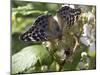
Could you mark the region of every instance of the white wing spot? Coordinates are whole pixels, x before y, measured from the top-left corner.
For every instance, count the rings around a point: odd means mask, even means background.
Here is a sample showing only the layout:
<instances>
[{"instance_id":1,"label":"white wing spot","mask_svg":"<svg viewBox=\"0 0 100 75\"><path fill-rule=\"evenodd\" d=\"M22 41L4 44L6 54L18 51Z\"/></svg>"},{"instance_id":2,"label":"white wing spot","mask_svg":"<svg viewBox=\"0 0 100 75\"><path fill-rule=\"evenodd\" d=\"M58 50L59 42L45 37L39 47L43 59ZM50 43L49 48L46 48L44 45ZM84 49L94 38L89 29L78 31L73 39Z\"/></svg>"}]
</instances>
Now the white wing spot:
<instances>
[{"instance_id":1,"label":"white wing spot","mask_svg":"<svg viewBox=\"0 0 100 75\"><path fill-rule=\"evenodd\" d=\"M35 41L35 39L31 37L28 37L32 40L30 41Z\"/></svg>"}]
</instances>

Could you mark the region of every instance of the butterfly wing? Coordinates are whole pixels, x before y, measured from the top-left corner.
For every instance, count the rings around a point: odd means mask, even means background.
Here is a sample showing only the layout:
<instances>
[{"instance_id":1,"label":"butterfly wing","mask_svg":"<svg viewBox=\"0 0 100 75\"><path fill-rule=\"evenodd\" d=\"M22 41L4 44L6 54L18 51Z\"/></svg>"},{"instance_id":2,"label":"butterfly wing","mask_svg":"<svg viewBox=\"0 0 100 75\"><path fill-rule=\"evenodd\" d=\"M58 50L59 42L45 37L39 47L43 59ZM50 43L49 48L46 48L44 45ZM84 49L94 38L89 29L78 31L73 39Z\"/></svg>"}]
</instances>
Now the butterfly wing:
<instances>
[{"instance_id":1,"label":"butterfly wing","mask_svg":"<svg viewBox=\"0 0 100 75\"><path fill-rule=\"evenodd\" d=\"M63 6L65 7L61 7L57 12L57 15L59 22L60 25L65 25L63 24L67 25L72 26L78 18L78 17L81 13L81 10L79 9L74 9L67 6Z\"/></svg>"},{"instance_id":2,"label":"butterfly wing","mask_svg":"<svg viewBox=\"0 0 100 75\"><path fill-rule=\"evenodd\" d=\"M20 36L20 39L27 42L31 42L31 41L35 42L42 41L40 42L45 41L46 41L50 39L53 39L53 37L57 37L58 35L58 33L59 31L60 32L58 24L53 18L51 15L42 15L38 17L35 22L29 30L24 33ZM56 34L55 30L56 31L58 32ZM58 31L57 31L57 27L58 29Z\"/></svg>"}]
</instances>

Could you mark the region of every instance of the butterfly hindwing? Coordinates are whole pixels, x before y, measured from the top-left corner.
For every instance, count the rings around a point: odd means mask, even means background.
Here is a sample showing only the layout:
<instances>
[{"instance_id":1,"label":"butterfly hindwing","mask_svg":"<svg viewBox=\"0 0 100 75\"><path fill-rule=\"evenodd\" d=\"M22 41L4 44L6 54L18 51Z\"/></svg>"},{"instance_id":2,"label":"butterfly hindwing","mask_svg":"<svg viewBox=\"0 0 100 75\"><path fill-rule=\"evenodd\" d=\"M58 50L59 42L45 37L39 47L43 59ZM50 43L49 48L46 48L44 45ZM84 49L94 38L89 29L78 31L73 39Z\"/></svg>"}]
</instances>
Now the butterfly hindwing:
<instances>
[{"instance_id":1,"label":"butterfly hindwing","mask_svg":"<svg viewBox=\"0 0 100 75\"><path fill-rule=\"evenodd\" d=\"M50 16L46 15L42 15L38 17L34 23L30 29L29 27L29 30L24 33L20 36L21 40L28 42L33 41L33 42L36 41L43 41L47 40L47 37L45 31L47 29L48 23L48 17Z\"/></svg>"}]
</instances>

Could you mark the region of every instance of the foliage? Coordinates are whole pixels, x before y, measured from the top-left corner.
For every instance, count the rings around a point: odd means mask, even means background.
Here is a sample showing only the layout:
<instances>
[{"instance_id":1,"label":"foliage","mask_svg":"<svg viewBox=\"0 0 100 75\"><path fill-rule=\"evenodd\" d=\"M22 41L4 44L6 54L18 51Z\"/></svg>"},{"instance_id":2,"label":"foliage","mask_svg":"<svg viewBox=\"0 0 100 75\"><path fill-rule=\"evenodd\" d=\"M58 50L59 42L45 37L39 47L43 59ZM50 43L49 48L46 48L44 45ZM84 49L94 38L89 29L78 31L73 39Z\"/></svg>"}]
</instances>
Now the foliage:
<instances>
[{"instance_id":1,"label":"foliage","mask_svg":"<svg viewBox=\"0 0 100 75\"><path fill-rule=\"evenodd\" d=\"M96 58L95 41L96 43L95 36L95 29L96 25L95 20L96 22L95 15L95 6L76 5L72 5L76 7L81 7L84 12L83 13L75 25L70 29L65 29L64 35L63 38L62 36L63 40L57 40L49 41L41 43L26 43L20 40L19 41L19 36L20 36L22 32L26 31L32 23L33 22L34 24L34 22L38 16L45 13L50 14L51 14L54 16L56 15L56 11L63 5L61 4L37 2L16 1L12 1L12 41L12 74L23 73L28 73L43 72L62 71L82 70L95 69L96 67ZM64 51L67 51L67 54L64 53ZM84 10L85 8L90 10ZM69 52L68 50L70 50L70 54Z\"/></svg>"},{"instance_id":2,"label":"foliage","mask_svg":"<svg viewBox=\"0 0 100 75\"><path fill-rule=\"evenodd\" d=\"M12 60L12 64L13 62L12 67L12 73L20 73L24 71L25 70L30 69L28 68L32 67L39 61L40 64L43 65L48 65L52 62L52 58L46 49L47 48L45 48L41 45L31 45L33 46L29 46L23 49L19 52L14 55L13 54ZM49 58L50 59L49 63L47 60L45 60Z\"/></svg>"}]
</instances>

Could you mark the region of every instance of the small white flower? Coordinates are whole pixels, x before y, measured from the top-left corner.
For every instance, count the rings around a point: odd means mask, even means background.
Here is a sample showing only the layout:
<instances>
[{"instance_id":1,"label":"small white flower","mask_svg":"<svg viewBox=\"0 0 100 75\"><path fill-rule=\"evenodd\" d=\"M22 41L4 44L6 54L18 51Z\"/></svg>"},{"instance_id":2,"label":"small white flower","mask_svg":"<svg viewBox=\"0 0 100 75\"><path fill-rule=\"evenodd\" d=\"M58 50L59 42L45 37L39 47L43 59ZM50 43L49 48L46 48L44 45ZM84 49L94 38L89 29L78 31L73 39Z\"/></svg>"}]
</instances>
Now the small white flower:
<instances>
[{"instance_id":1,"label":"small white flower","mask_svg":"<svg viewBox=\"0 0 100 75\"><path fill-rule=\"evenodd\" d=\"M84 32L83 36L85 36L90 37L91 25L87 24L84 24L83 29L84 29L83 33Z\"/></svg>"},{"instance_id":2,"label":"small white flower","mask_svg":"<svg viewBox=\"0 0 100 75\"><path fill-rule=\"evenodd\" d=\"M48 41L47 42L43 42L41 43L47 47L50 47L51 45L52 44Z\"/></svg>"},{"instance_id":3,"label":"small white flower","mask_svg":"<svg viewBox=\"0 0 100 75\"><path fill-rule=\"evenodd\" d=\"M86 52L82 52L81 55L81 57L87 56L87 53Z\"/></svg>"},{"instance_id":4,"label":"small white flower","mask_svg":"<svg viewBox=\"0 0 100 75\"><path fill-rule=\"evenodd\" d=\"M84 36L80 38L81 43L82 43L87 46L89 46L90 42L90 40L86 37Z\"/></svg>"},{"instance_id":5,"label":"small white flower","mask_svg":"<svg viewBox=\"0 0 100 75\"><path fill-rule=\"evenodd\" d=\"M42 72L43 71L47 71L48 70L48 66L46 65L45 65L41 67Z\"/></svg>"},{"instance_id":6,"label":"small white flower","mask_svg":"<svg viewBox=\"0 0 100 75\"><path fill-rule=\"evenodd\" d=\"M81 39L80 37L81 44L82 43L87 46L88 46L93 42L95 41L95 27L93 30L92 25L86 23L85 25L84 23L83 30L84 34L83 32Z\"/></svg>"},{"instance_id":7,"label":"small white flower","mask_svg":"<svg viewBox=\"0 0 100 75\"><path fill-rule=\"evenodd\" d=\"M66 57L65 50L63 49L59 50L61 51L57 51L57 55L59 56L61 60L64 60Z\"/></svg>"}]
</instances>

